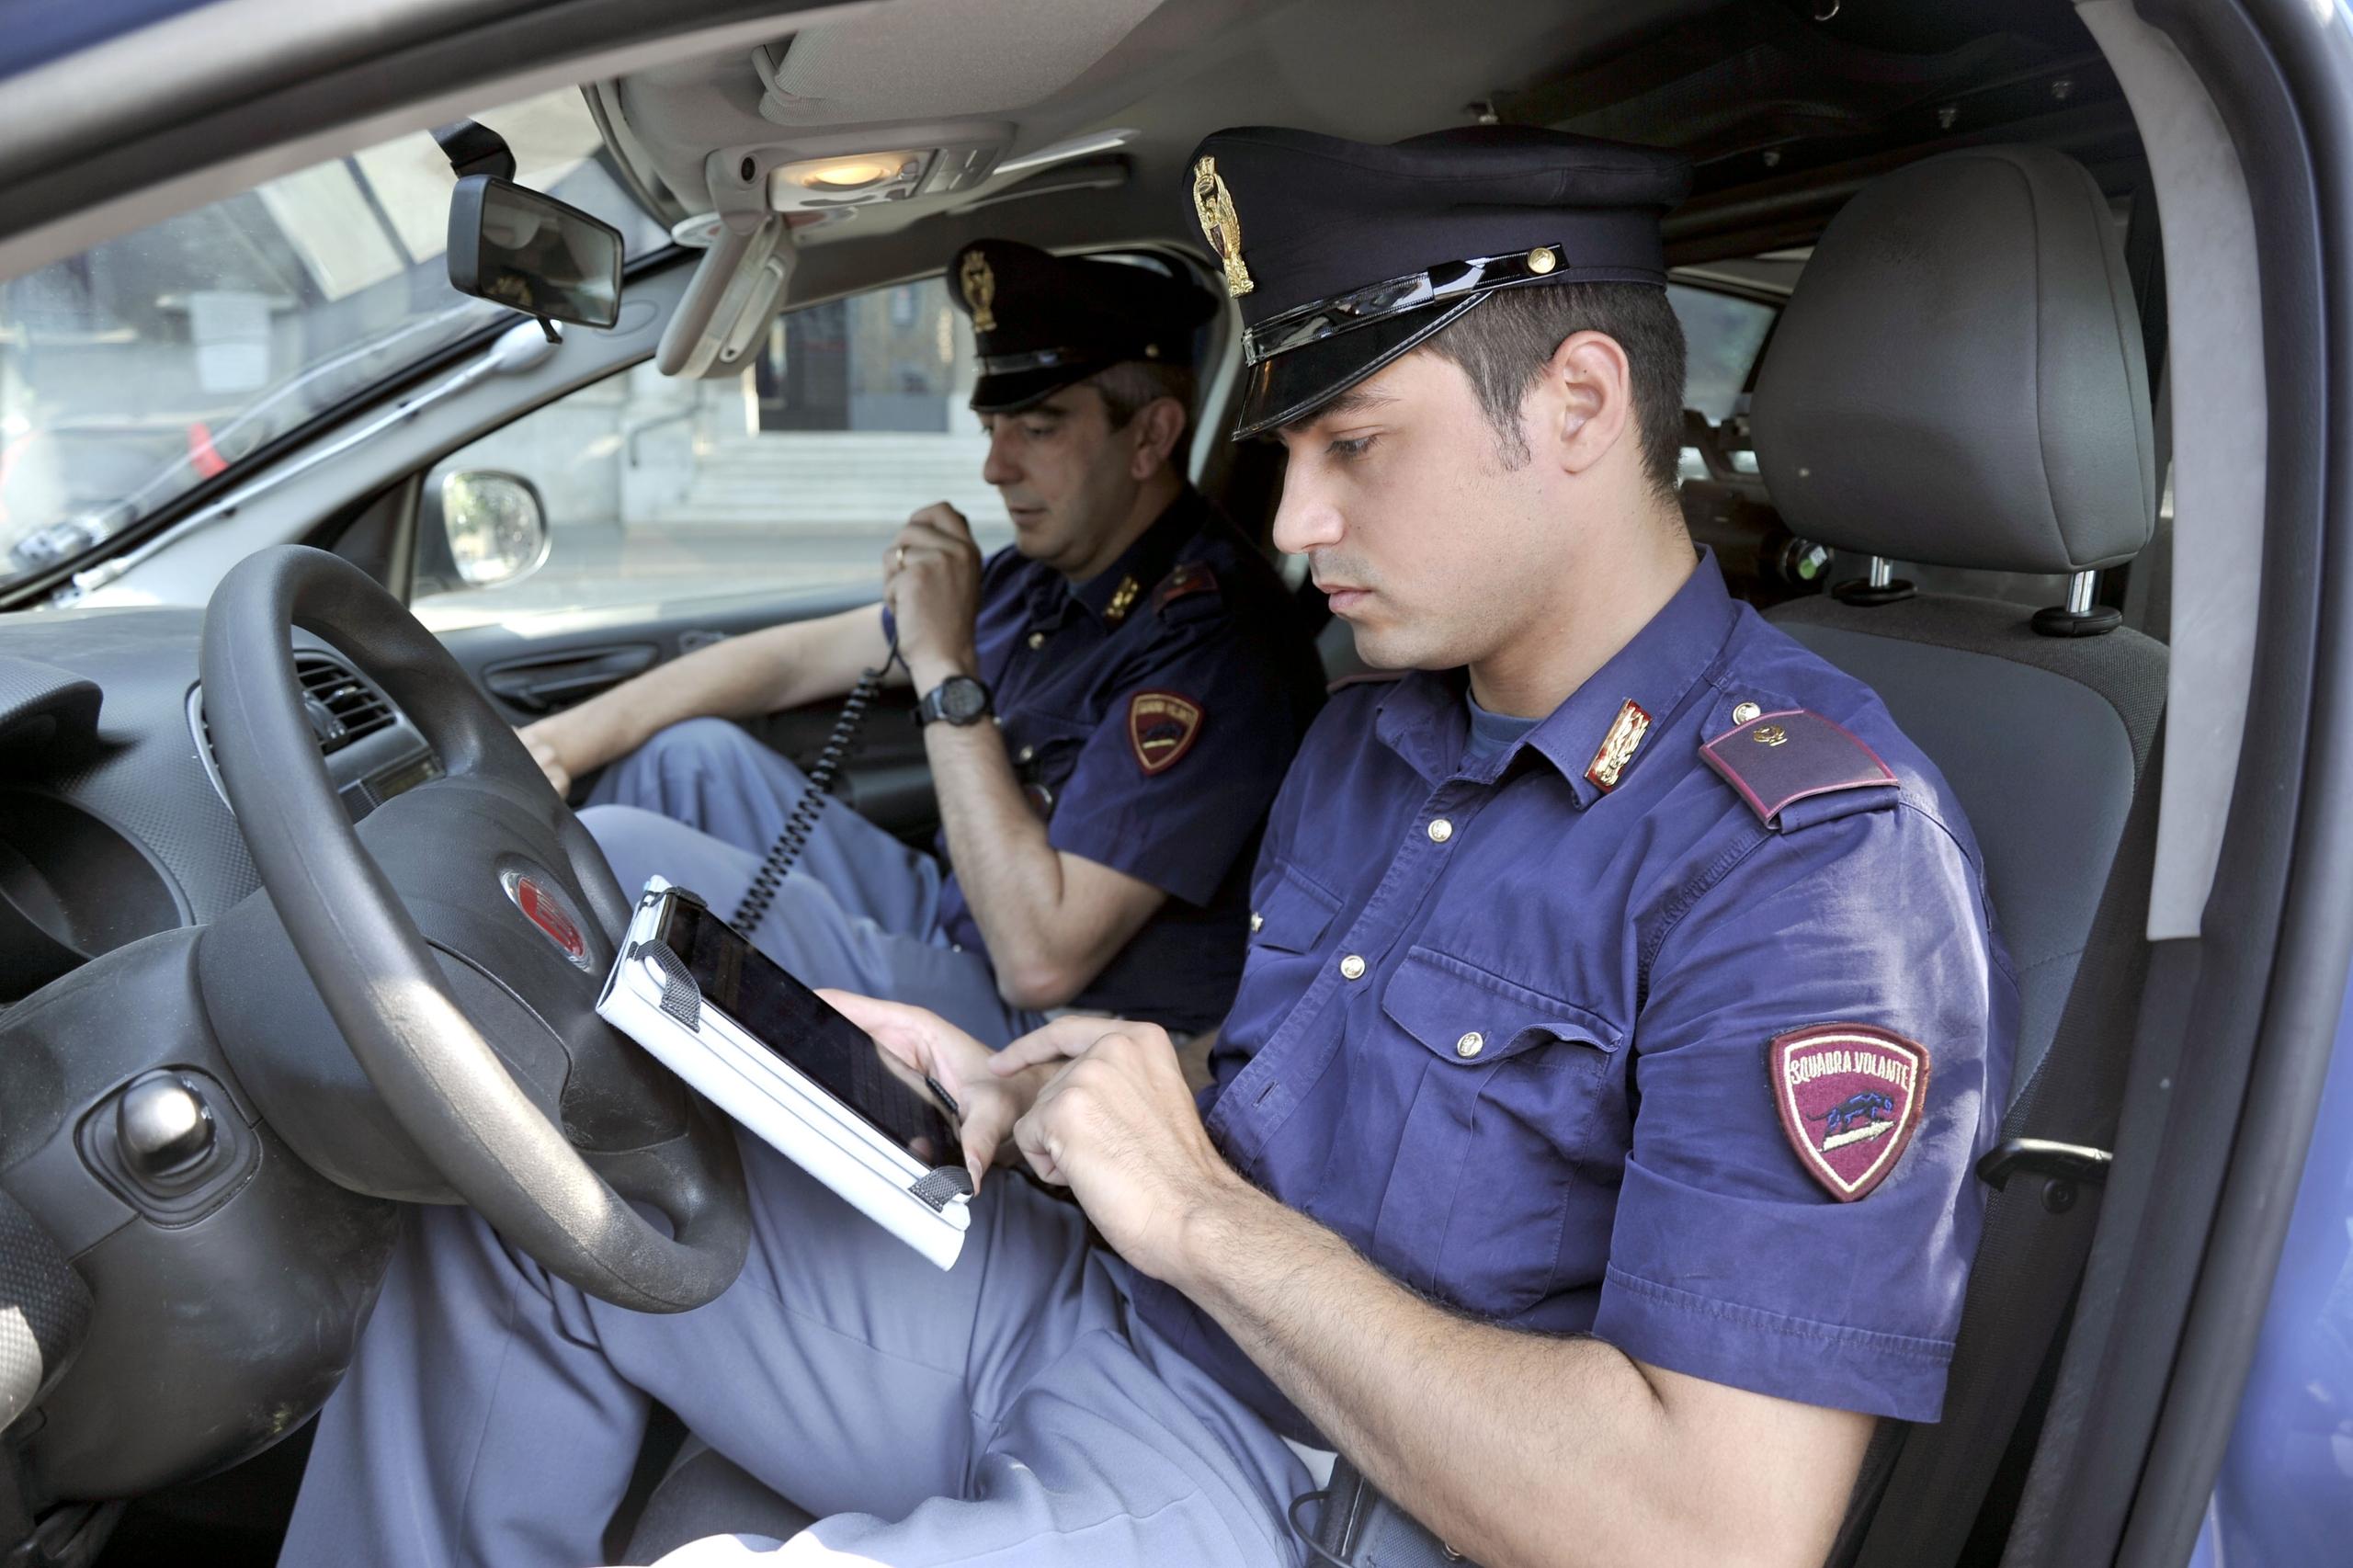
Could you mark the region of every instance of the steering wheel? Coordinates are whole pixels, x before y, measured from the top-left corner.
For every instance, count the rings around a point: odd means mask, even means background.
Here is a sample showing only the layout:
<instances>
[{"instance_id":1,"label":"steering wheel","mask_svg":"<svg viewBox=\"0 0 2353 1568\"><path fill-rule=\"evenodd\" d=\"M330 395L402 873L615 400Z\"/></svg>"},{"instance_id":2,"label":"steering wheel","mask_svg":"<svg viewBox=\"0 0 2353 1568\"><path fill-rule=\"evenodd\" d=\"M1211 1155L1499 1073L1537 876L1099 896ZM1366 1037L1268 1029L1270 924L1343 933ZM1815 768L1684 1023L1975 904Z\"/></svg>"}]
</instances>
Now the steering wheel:
<instances>
[{"instance_id":1,"label":"steering wheel","mask_svg":"<svg viewBox=\"0 0 2353 1568\"><path fill-rule=\"evenodd\" d=\"M319 550L288 546L256 551L224 577L206 611L201 658L204 709L220 776L271 906L209 931L226 953L207 966L245 1010L239 1070L275 1125L310 1163L346 1186L396 1197L431 1196L429 1174L399 1168L417 1154L508 1241L555 1275L608 1301L647 1312L687 1311L714 1299L737 1275L748 1246L748 1201L729 1124L593 1011L630 909L598 847L460 665L405 608L358 568ZM389 695L430 744L444 774L379 805L356 829L328 776L292 661L295 627L327 640ZM321 1082L315 1030L298 1028L309 1000L255 1002L281 939L290 945L367 1080L302 1097L288 1084Z\"/></svg>"}]
</instances>

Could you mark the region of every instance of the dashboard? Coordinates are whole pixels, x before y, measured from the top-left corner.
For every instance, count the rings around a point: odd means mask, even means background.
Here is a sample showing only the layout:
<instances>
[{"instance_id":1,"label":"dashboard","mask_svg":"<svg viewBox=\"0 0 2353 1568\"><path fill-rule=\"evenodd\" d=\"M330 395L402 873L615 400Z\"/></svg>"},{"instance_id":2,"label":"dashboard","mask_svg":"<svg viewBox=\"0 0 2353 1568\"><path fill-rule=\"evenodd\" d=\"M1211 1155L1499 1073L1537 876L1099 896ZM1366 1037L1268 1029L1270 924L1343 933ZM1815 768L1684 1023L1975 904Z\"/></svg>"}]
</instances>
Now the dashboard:
<instances>
[{"instance_id":1,"label":"dashboard","mask_svg":"<svg viewBox=\"0 0 2353 1568\"><path fill-rule=\"evenodd\" d=\"M40 613L0 620L0 1006L14 1003L92 958L158 932L213 921L261 885L220 781L204 722L199 671L202 611L160 608ZM292 652L305 709L330 778L355 822L395 796L439 775L439 764L415 727L347 660L318 638L297 632Z\"/></svg>"}]
</instances>

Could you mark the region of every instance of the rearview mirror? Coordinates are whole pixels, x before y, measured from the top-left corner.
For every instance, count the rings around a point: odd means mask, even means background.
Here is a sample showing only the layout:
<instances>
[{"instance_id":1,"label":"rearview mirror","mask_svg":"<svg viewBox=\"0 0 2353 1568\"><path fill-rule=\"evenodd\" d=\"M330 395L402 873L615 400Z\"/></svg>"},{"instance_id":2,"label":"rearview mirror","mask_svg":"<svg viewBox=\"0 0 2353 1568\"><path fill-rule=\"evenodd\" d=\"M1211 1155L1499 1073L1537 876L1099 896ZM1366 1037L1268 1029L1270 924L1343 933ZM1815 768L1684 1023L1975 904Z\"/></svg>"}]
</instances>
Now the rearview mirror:
<instances>
[{"instance_id":1,"label":"rearview mirror","mask_svg":"<svg viewBox=\"0 0 2353 1568\"><path fill-rule=\"evenodd\" d=\"M440 592L508 585L534 573L549 558L551 540L543 503L535 485L517 474L494 471L468 470L448 472L426 494L415 586L420 592Z\"/></svg>"},{"instance_id":2,"label":"rearview mirror","mask_svg":"<svg viewBox=\"0 0 2353 1568\"><path fill-rule=\"evenodd\" d=\"M494 176L471 175L460 179L452 198L447 255L450 282L457 290L539 317L596 327L610 327L618 321L624 243L619 231L580 210Z\"/></svg>"}]
</instances>

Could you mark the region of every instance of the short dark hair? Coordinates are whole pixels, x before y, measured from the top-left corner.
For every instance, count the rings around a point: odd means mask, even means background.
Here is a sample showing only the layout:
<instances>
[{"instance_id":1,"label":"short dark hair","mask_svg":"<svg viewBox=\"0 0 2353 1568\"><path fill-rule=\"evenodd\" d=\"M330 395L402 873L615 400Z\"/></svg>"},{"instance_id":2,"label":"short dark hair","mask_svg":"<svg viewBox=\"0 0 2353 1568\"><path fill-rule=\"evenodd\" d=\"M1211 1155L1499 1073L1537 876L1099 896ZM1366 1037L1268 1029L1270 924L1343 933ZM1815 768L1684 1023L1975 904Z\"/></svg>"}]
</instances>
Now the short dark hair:
<instances>
[{"instance_id":1,"label":"short dark hair","mask_svg":"<svg viewBox=\"0 0 2353 1568\"><path fill-rule=\"evenodd\" d=\"M1682 442L1686 349L1681 325L1663 288L1628 283L1562 283L1498 290L1422 346L1464 370L1495 433L1506 465L1517 468L1530 458L1519 420L1525 396L1563 340L1581 331L1597 331L1617 341L1629 359L1635 419L1644 474L1660 494L1674 495Z\"/></svg>"},{"instance_id":2,"label":"short dark hair","mask_svg":"<svg viewBox=\"0 0 2353 1568\"><path fill-rule=\"evenodd\" d=\"M1191 426L1197 379L1191 367L1140 359L1119 362L1086 379L1085 384L1095 386L1104 402L1109 426L1114 430L1125 428L1143 407L1163 397L1176 400L1184 413L1186 430Z\"/></svg>"}]
</instances>

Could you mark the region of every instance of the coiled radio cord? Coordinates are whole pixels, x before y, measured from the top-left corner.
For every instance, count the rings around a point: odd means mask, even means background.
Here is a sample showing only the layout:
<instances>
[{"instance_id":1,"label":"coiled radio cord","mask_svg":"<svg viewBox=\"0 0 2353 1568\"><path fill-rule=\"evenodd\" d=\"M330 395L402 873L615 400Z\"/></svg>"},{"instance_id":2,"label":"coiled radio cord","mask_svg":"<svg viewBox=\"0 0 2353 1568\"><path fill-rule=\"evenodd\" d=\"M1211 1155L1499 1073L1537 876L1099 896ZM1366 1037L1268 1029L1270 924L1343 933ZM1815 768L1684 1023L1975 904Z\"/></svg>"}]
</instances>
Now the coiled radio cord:
<instances>
[{"instance_id":1,"label":"coiled radio cord","mask_svg":"<svg viewBox=\"0 0 2353 1568\"><path fill-rule=\"evenodd\" d=\"M842 710L825 744L807 775L807 788L791 811L739 902L731 924L739 931L750 934L765 916L785 877L799 858L830 796L830 786L892 666L903 663L894 634L881 666L864 670L843 701Z\"/></svg>"}]
</instances>

